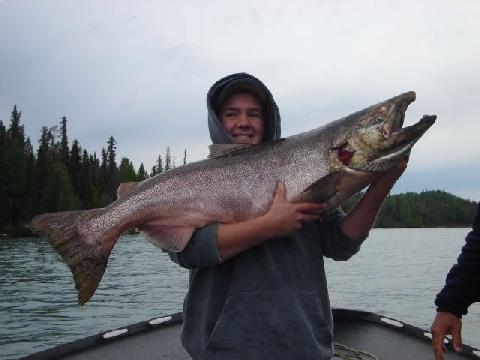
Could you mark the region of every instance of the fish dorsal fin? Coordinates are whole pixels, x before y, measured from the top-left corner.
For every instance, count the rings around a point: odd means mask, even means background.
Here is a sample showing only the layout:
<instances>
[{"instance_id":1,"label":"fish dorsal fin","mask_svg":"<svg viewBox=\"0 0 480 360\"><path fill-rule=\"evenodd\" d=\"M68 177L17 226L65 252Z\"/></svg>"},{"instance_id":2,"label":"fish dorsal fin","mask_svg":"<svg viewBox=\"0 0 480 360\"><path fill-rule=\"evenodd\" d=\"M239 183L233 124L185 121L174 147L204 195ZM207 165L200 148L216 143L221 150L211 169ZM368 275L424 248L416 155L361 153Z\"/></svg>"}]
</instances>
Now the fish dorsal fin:
<instances>
[{"instance_id":1,"label":"fish dorsal fin","mask_svg":"<svg viewBox=\"0 0 480 360\"><path fill-rule=\"evenodd\" d=\"M117 189L117 199L121 199L121 198L125 197L126 194L138 186L138 182L129 182L127 183L121 183Z\"/></svg>"},{"instance_id":2,"label":"fish dorsal fin","mask_svg":"<svg viewBox=\"0 0 480 360\"><path fill-rule=\"evenodd\" d=\"M244 153L254 149L258 151L268 149L272 147L277 145L286 140L285 138L281 138L281 139L269 141L258 144L213 144L209 146L210 153L208 157L209 159L221 157L226 156L230 156Z\"/></svg>"},{"instance_id":3,"label":"fish dorsal fin","mask_svg":"<svg viewBox=\"0 0 480 360\"><path fill-rule=\"evenodd\" d=\"M208 158L215 158L234 154L241 150L245 150L255 145L247 144L213 144L209 146L209 154Z\"/></svg>"}]
</instances>

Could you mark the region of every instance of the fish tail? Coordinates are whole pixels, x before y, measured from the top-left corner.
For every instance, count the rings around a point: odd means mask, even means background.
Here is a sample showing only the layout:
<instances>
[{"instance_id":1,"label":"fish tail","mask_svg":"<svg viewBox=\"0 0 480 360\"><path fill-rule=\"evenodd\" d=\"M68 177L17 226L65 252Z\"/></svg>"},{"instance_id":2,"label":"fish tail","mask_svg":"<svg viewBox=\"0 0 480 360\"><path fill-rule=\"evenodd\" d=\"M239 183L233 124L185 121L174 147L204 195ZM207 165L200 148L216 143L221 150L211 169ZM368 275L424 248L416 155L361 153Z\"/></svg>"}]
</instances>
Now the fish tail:
<instances>
[{"instance_id":1,"label":"fish tail","mask_svg":"<svg viewBox=\"0 0 480 360\"><path fill-rule=\"evenodd\" d=\"M96 290L105 271L110 253L119 235L115 233L111 234L103 235L100 241L90 237L96 237L98 233L93 229L86 234L83 232L79 231L79 226L98 214L103 213L103 209L94 209L83 211L74 211L51 213L44 214L34 217L31 222L30 227L33 231L39 234L45 235L53 246L61 256L63 260L69 267L73 275L75 286L78 292L78 302L81 306L88 301L93 295Z\"/></svg>"}]
</instances>

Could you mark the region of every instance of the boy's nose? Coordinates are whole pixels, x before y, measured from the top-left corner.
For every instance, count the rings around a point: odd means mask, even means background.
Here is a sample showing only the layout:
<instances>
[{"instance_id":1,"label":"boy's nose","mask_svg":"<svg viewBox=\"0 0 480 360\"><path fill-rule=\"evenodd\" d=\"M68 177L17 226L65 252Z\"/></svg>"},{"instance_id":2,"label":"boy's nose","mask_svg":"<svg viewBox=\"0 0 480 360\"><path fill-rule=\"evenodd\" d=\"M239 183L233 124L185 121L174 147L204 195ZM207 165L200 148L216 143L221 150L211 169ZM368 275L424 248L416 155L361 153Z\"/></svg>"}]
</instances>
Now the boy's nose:
<instances>
[{"instance_id":1,"label":"boy's nose","mask_svg":"<svg viewBox=\"0 0 480 360\"><path fill-rule=\"evenodd\" d=\"M248 126L250 125L249 120L247 114L243 113L241 115L240 113L238 120L239 120L238 125L241 126Z\"/></svg>"}]
</instances>

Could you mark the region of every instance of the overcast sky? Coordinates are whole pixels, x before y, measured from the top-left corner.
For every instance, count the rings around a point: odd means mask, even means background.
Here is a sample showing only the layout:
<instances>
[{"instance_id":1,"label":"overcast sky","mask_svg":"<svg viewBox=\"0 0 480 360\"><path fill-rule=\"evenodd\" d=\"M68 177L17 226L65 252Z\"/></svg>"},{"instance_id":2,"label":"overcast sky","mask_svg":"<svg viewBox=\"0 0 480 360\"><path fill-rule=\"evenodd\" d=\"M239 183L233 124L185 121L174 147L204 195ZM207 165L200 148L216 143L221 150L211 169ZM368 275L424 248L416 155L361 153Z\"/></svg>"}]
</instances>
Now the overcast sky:
<instances>
[{"instance_id":1,"label":"overcast sky","mask_svg":"<svg viewBox=\"0 0 480 360\"><path fill-rule=\"evenodd\" d=\"M394 192L441 189L472 200L480 200L479 136L480 132L480 1L375 1L371 0L293 1L181 1L0 0L0 119L7 123L14 104L21 110L27 134L36 143L39 138L41 126L54 126L64 116L68 117L70 141L75 138L91 153L100 152L110 134L117 140L119 157L129 157L136 167L143 161L149 170L157 156L169 145L180 164L186 147L189 161L205 158L210 140L207 129L205 96L210 86L219 78L231 73L243 71L257 76L270 88L281 110L284 137L306 131L408 90L416 90L417 98L407 112L406 125L414 124L424 114L438 114L437 122L413 149L408 170L394 188Z\"/></svg>"}]
</instances>

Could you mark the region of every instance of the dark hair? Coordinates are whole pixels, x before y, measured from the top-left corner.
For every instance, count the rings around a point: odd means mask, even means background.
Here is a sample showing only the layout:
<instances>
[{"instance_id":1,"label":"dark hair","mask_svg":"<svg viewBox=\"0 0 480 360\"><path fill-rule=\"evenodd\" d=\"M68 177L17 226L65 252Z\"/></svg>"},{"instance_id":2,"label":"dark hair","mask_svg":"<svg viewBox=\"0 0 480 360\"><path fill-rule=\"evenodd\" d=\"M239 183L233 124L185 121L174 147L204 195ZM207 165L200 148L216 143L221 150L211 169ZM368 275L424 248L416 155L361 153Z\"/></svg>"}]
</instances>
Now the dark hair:
<instances>
[{"instance_id":1,"label":"dark hair","mask_svg":"<svg viewBox=\"0 0 480 360\"><path fill-rule=\"evenodd\" d=\"M262 108L262 113L264 112L266 97L265 91L255 83L251 81L237 81L226 86L218 91L216 95L214 105L217 116L219 116L219 112L226 100L230 98L233 95L243 93L249 94L255 97L260 104Z\"/></svg>"}]
</instances>

